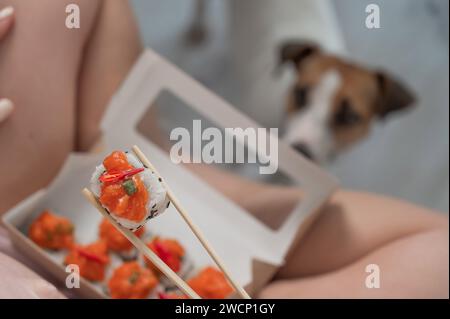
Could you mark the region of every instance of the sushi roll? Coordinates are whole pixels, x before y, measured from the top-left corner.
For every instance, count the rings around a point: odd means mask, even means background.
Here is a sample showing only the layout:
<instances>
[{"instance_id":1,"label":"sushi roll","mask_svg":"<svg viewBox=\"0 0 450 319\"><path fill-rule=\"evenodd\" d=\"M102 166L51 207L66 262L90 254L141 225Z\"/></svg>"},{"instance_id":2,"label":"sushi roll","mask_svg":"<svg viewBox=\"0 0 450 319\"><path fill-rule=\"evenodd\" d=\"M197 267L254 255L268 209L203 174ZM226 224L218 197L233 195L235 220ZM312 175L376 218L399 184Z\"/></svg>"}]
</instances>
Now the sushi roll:
<instances>
[{"instance_id":1,"label":"sushi roll","mask_svg":"<svg viewBox=\"0 0 450 319\"><path fill-rule=\"evenodd\" d=\"M199 296L205 299L224 299L230 296L233 291L233 289L226 279L223 273L215 268L210 266L208 266L200 271L196 276L188 280L187 283Z\"/></svg>"},{"instance_id":2,"label":"sushi roll","mask_svg":"<svg viewBox=\"0 0 450 319\"><path fill-rule=\"evenodd\" d=\"M101 165L97 166L91 178L90 184L91 190L99 200L101 204L120 225L132 231L134 231L142 227L146 221L159 215L168 207L170 202L161 180L154 172L147 168L132 154L119 151L115 151L106 157Z\"/></svg>"},{"instance_id":3,"label":"sushi roll","mask_svg":"<svg viewBox=\"0 0 450 319\"><path fill-rule=\"evenodd\" d=\"M91 281L102 281L105 277L106 269L110 261L108 254L108 250L107 245L105 241L100 240L91 244L85 245L74 245L66 257L64 262L66 265L73 264L78 265L81 276Z\"/></svg>"},{"instance_id":4,"label":"sushi roll","mask_svg":"<svg viewBox=\"0 0 450 319\"><path fill-rule=\"evenodd\" d=\"M39 216L30 226L28 234L31 240L41 247L43 248L55 250L71 248L74 242L74 227L70 220L64 217L59 216L45 209Z\"/></svg>"},{"instance_id":5,"label":"sushi roll","mask_svg":"<svg viewBox=\"0 0 450 319\"><path fill-rule=\"evenodd\" d=\"M112 224L110 223L108 219L104 218L99 226L99 237L106 242L108 249L120 255L122 258L127 260L137 258L137 251L130 241ZM142 237L145 231L143 227L135 231L135 235L138 237Z\"/></svg>"},{"instance_id":6,"label":"sushi roll","mask_svg":"<svg viewBox=\"0 0 450 319\"><path fill-rule=\"evenodd\" d=\"M181 244L177 240L168 238L163 238L156 236L146 244L154 253L176 273L182 278L186 276L189 271L192 267L192 264L188 258L187 258L185 250ZM160 277L161 273L157 267L147 258L143 256L144 261L147 267ZM164 277L161 279L166 286L170 287L173 284Z\"/></svg>"},{"instance_id":7,"label":"sushi roll","mask_svg":"<svg viewBox=\"0 0 450 319\"><path fill-rule=\"evenodd\" d=\"M131 261L124 263L116 269L114 271L108 282L108 288L111 297L115 299L146 299L158 284L158 279L151 270L141 266L135 261Z\"/></svg>"}]
</instances>

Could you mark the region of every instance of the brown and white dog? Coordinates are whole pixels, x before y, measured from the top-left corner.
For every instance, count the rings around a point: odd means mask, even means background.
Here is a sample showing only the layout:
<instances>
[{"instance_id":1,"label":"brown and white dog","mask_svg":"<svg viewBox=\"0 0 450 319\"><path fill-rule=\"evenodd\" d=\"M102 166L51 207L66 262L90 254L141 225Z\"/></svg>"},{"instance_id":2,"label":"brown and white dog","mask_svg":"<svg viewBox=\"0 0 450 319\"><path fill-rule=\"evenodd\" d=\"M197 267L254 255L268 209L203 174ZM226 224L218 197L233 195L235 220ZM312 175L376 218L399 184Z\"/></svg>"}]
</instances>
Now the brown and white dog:
<instances>
[{"instance_id":1,"label":"brown and white dog","mask_svg":"<svg viewBox=\"0 0 450 319\"><path fill-rule=\"evenodd\" d=\"M378 119L384 119L388 114L410 107L415 99L410 90L397 80L383 71L371 70L347 61L340 57L346 53L344 40L340 30L338 21L330 1L302 0L285 0L281 3L269 0L230 0L231 34L233 52L232 56L236 71L235 77L239 82L239 86L242 90L239 103L242 110L264 126L280 125L282 117L286 118L282 127L285 140L303 154L319 163L324 163L339 153L368 135L371 125ZM206 1L197 0L189 34L192 42L203 39L206 33ZM277 67L278 59L282 64L290 63L295 69L295 82L292 86L290 76L273 77L273 69ZM287 110L282 110L287 89L291 85L287 98ZM306 39L312 42L298 41L286 41L286 39ZM283 42L278 53L277 45ZM316 43L320 44L325 50L320 49Z\"/></svg>"},{"instance_id":2,"label":"brown and white dog","mask_svg":"<svg viewBox=\"0 0 450 319\"><path fill-rule=\"evenodd\" d=\"M316 44L294 41L287 41L280 48L280 63L291 63L296 72L296 80L289 92L287 100L287 116L284 139L297 150L307 157L320 163L325 162L367 135L373 122L378 119L383 119L391 113L410 107L415 100L413 94L401 83L382 71L374 71L346 61L339 57L325 53Z\"/></svg>"}]
</instances>

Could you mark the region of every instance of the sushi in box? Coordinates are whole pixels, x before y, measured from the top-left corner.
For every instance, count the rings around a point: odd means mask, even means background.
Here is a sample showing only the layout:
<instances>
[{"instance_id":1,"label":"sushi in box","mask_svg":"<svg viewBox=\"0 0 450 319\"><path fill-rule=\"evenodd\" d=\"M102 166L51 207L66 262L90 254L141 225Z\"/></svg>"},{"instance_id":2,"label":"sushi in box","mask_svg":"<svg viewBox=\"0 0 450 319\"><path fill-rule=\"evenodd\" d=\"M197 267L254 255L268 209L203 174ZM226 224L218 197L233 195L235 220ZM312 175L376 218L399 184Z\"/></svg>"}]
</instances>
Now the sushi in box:
<instances>
[{"instance_id":1,"label":"sushi in box","mask_svg":"<svg viewBox=\"0 0 450 319\"><path fill-rule=\"evenodd\" d=\"M66 260L78 262L87 260L105 265L103 280L94 281L87 278L80 278L80 287L73 291L81 297L111 297L111 286L115 297L167 297L167 289L173 288L161 279L161 275L129 246L104 226L102 231L102 216L81 194L82 188L89 187L99 195L100 189L96 179L107 171L107 167L102 166L104 159L114 151L126 151L136 143L151 161L220 257L236 281L252 295L256 294L282 265L285 257L294 243L301 239L302 235L319 212L319 208L337 186L336 180L278 140L278 152L273 160L284 174L301 185L304 195L300 203L287 218L281 227L275 230L268 227L217 191L199 177L183 166L172 162L168 154L137 131L136 126L162 91L168 90L206 118L222 128L230 127L255 128L259 126L184 73L150 50L145 50L120 88L113 97L101 124L103 134L101 142L95 151L86 154L74 153L69 156L59 173L47 188L39 190L8 211L2 218L14 244L27 256L42 266L63 284L68 276L65 265ZM173 205L169 205L163 189L159 187L157 177L150 172L143 180L143 184L155 200L143 211L143 215L132 222L115 218L127 228L137 231L146 220L145 234L140 233L141 238L147 239L150 233L154 242L148 244L163 257L184 277L206 295L216 296L202 287L209 282L221 284L220 276L208 267L215 265L191 231L183 221ZM107 259L98 255L98 251L89 245L98 241L105 241ZM45 210L54 212L63 219L48 217L37 226L31 227ZM136 185L124 185L126 191L133 193L138 181ZM129 161L139 168L140 164L130 157ZM245 145L249 148L256 149L256 145ZM46 234L39 233L43 228ZM33 234L30 239L30 227Z\"/></svg>"},{"instance_id":2,"label":"sushi in box","mask_svg":"<svg viewBox=\"0 0 450 319\"><path fill-rule=\"evenodd\" d=\"M169 238L158 236L149 236L145 241L146 245L154 252L176 273L183 279L186 280L190 275L194 268L195 264L189 254L180 242L180 241L174 238ZM142 255L139 256L142 264L146 265L146 267L152 270L160 279L165 288L175 288L176 286L158 270L152 262Z\"/></svg>"}]
</instances>

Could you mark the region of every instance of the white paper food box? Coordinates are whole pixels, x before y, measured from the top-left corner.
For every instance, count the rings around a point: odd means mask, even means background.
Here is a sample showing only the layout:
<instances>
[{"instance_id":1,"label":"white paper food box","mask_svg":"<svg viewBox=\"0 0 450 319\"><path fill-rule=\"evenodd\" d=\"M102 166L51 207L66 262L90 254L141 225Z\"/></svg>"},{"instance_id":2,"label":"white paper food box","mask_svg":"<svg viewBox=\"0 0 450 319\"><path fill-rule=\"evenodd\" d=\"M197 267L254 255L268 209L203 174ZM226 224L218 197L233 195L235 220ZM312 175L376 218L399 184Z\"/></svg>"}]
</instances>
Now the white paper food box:
<instances>
[{"instance_id":1,"label":"white paper food box","mask_svg":"<svg viewBox=\"0 0 450 319\"><path fill-rule=\"evenodd\" d=\"M249 119L229 104L152 51L146 50L136 63L121 87L112 99L101 124L103 132L104 145L102 154L71 154L57 177L46 189L40 190L11 209L2 218L14 244L30 258L38 263L63 282L67 275L62 264L64 254L49 252L35 245L26 235L29 226L41 211L48 208L71 219L75 225L77 242L86 243L96 240L98 223L102 217L81 194L81 189L87 186L94 167L103 160L105 155L116 149L128 149L134 144L138 145L163 177L229 269L233 277L252 294L260 289L283 263L285 257L293 243L298 241L318 213L320 207L337 186L336 180L305 159L287 145L279 141L278 167L282 172L301 185L304 195L303 199L278 230L272 230L212 188L205 182L182 166L172 163L169 156L135 129L138 122L162 90L168 90L219 127L259 127L256 123ZM198 268L214 264L172 205L165 213L147 223L147 229L158 234L179 239ZM83 297L106 297L100 285L82 279L81 286L75 293ZM256 145L246 145L252 149Z\"/></svg>"}]
</instances>

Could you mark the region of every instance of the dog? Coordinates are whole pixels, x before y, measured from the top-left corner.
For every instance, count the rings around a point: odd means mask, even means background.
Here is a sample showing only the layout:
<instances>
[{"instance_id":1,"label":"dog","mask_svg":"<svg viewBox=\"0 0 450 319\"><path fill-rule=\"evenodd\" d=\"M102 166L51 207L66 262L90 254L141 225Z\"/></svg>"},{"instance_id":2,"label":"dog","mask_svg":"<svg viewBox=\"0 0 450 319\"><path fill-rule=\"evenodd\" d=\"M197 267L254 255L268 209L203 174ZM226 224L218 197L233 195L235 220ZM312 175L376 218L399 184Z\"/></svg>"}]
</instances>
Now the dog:
<instances>
[{"instance_id":1,"label":"dog","mask_svg":"<svg viewBox=\"0 0 450 319\"><path fill-rule=\"evenodd\" d=\"M410 108L416 99L413 93L402 83L384 71L368 69L359 65L346 61L340 57L323 52L319 46L313 43L293 40L288 40L281 45L279 50L280 64L290 63L296 72L295 81L288 92L287 101L284 139L295 149L308 158L319 163L327 162L339 153L353 145L367 136L374 121L384 119L396 112Z\"/></svg>"},{"instance_id":2,"label":"dog","mask_svg":"<svg viewBox=\"0 0 450 319\"><path fill-rule=\"evenodd\" d=\"M271 1L250 0L244 1L230 1L232 21L233 57L237 72L235 76L242 90L240 104L242 110L264 126L278 126L283 133L283 139L303 155L319 164L326 164L339 154L367 136L373 123L378 119L384 119L395 112L411 108L416 98L409 88L391 75L381 70L371 70L363 66L352 63L341 57L346 55L344 41L332 9L327 1L284 1L282 6ZM202 0L196 0L189 34L192 43L200 43L206 33L206 3ZM290 64L295 72L293 85L291 77L281 76L274 77L270 70L279 69L279 65ZM250 35L245 29L258 30Z\"/></svg>"}]
</instances>

